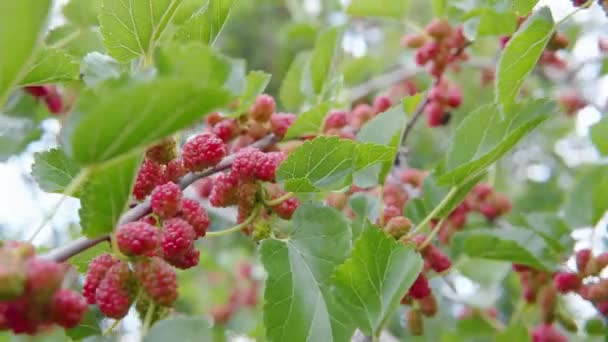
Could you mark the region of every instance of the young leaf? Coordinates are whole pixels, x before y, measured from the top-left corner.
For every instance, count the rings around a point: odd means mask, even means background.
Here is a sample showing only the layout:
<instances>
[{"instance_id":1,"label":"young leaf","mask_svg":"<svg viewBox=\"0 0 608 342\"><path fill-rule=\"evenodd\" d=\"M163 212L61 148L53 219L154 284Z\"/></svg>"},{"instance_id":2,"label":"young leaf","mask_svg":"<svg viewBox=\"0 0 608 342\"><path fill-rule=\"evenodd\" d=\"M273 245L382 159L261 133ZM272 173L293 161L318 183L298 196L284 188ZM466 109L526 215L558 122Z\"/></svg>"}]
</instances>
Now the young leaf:
<instances>
[{"instance_id":1,"label":"young leaf","mask_svg":"<svg viewBox=\"0 0 608 342\"><path fill-rule=\"evenodd\" d=\"M453 236L453 243L462 246L465 253L469 256L494 260L501 260L526 265L543 270L553 270L557 268L561 262L561 258L542 237L534 231L526 228L513 226L509 226L496 229L476 229L459 232Z\"/></svg>"},{"instance_id":2,"label":"young leaf","mask_svg":"<svg viewBox=\"0 0 608 342\"><path fill-rule=\"evenodd\" d=\"M321 94L327 82L330 81L333 76L333 65L341 47L342 29L338 27L333 27L322 33L321 33L316 43L309 62L309 75L311 79L313 92L318 95Z\"/></svg>"},{"instance_id":3,"label":"young leaf","mask_svg":"<svg viewBox=\"0 0 608 342\"><path fill-rule=\"evenodd\" d=\"M434 15L438 17L442 17L444 16L448 6L448 0L431 0L433 12Z\"/></svg>"},{"instance_id":4,"label":"young leaf","mask_svg":"<svg viewBox=\"0 0 608 342\"><path fill-rule=\"evenodd\" d=\"M292 62L282 83L279 93L279 97L283 105L287 110L296 111L300 108L305 101L308 95L302 90L302 79L304 71L310 57L310 53L306 52L302 52L297 55Z\"/></svg>"},{"instance_id":5,"label":"young leaf","mask_svg":"<svg viewBox=\"0 0 608 342\"><path fill-rule=\"evenodd\" d=\"M101 35L98 31L97 27L92 27L88 28L80 27L71 23L66 24L55 28L48 33L45 39L46 45L50 48L59 48L74 57L78 59L82 58L87 54L94 51L105 51L103 44Z\"/></svg>"},{"instance_id":6,"label":"young leaf","mask_svg":"<svg viewBox=\"0 0 608 342\"><path fill-rule=\"evenodd\" d=\"M365 334L369 336L376 335L382 327L383 323L399 304L400 300L412 284L422 269L423 264L422 259L412 246L406 246L385 233L380 228L376 227L364 231L356 242L351 257L335 269L333 277L336 287L336 295L338 300Z\"/></svg>"},{"instance_id":7,"label":"young leaf","mask_svg":"<svg viewBox=\"0 0 608 342\"><path fill-rule=\"evenodd\" d=\"M409 5L409 1L405 0L393 1L395 0L352 0L346 11L348 15L359 17L373 16L374 17L390 17L400 19L405 16Z\"/></svg>"},{"instance_id":8,"label":"young leaf","mask_svg":"<svg viewBox=\"0 0 608 342\"><path fill-rule=\"evenodd\" d=\"M406 116L403 105L400 104L380 114L364 125L357 135L357 140L363 142L369 142L389 146L392 152L390 156L385 163L369 168L362 172L355 174L354 179L355 184L362 187L368 187L380 184L384 184L385 179L393 165L401 139L406 120Z\"/></svg>"},{"instance_id":9,"label":"young leaf","mask_svg":"<svg viewBox=\"0 0 608 342\"><path fill-rule=\"evenodd\" d=\"M554 22L549 7L543 7L527 19L516 33L511 38L502 53L497 69L497 74L495 88L496 101L503 116L503 117L517 115L518 113L513 107L522 84L527 76L532 70L536 64L550 39L554 29Z\"/></svg>"},{"instance_id":10,"label":"young leaf","mask_svg":"<svg viewBox=\"0 0 608 342\"><path fill-rule=\"evenodd\" d=\"M29 68L35 57L35 52L41 36L46 27L47 19L51 4L51 0L22 0L18 1L0 1L0 108L4 106L10 92L16 84L18 84Z\"/></svg>"},{"instance_id":11,"label":"young leaf","mask_svg":"<svg viewBox=\"0 0 608 342\"><path fill-rule=\"evenodd\" d=\"M517 29L517 16L511 11L499 12L492 8L486 8L481 10L481 13L479 17L479 24L477 28L477 36L481 37L486 36L511 35Z\"/></svg>"},{"instance_id":12,"label":"young leaf","mask_svg":"<svg viewBox=\"0 0 608 342\"><path fill-rule=\"evenodd\" d=\"M32 175L41 189L47 192L61 193L79 173L81 169L79 165L68 157L63 149L57 148L51 150L34 154L34 163L32 166Z\"/></svg>"},{"instance_id":13,"label":"young leaf","mask_svg":"<svg viewBox=\"0 0 608 342\"><path fill-rule=\"evenodd\" d=\"M580 173L567 197L567 201L564 207L564 217L571 227L577 228L595 226L608 209L608 178L608 166L596 166Z\"/></svg>"},{"instance_id":14,"label":"young leaf","mask_svg":"<svg viewBox=\"0 0 608 342\"><path fill-rule=\"evenodd\" d=\"M353 242L356 241L362 232L369 227L374 228L370 222L376 222L379 216L380 203L378 197L368 193L359 192L361 193L356 193L349 198L348 205L356 215L351 223L351 227L353 238Z\"/></svg>"},{"instance_id":15,"label":"young leaf","mask_svg":"<svg viewBox=\"0 0 608 342\"><path fill-rule=\"evenodd\" d=\"M330 291L330 278L336 266L344 262L350 253L351 247L351 234L344 216L335 209L314 204L303 204L297 209L292 220L295 229L288 239L282 240L267 239L262 242L260 250L262 261L268 273L264 295L264 320L268 341L339 341L349 341L354 331L348 316L336 302Z\"/></svg>"},{"instance_id":16,"label":"young leaf","mask_svg":"<svg viewBox=\"0 0 608 342\"><path fill-rule=\"evenodd\" d=\"M140 56L150 56L157 42L161 36L176 10L183 0L103 0L99 15L100 31L103 37L103 41L110 55L120 61L125 62Z\"/></svg>"},{"instance_id":17,"label":"young leaf","mask_svg":"<svg viewBox=\"0 0 608 342\"><path fill-rule=\"evenodd\" d=\"M462 121L456 130L446 156L445 170L439 176L437 181L440 186L448 184L457 185L469 177L482 171L504 155L522 138L545 120L555 107L553 102L544 100L531 100L515 105L514 114L502 119L498 108L494 105L485 105L469 115Z\"/></svg>"},{"instance_id":18,"label":"young leaf","mask_svg":"<svg viewBox=\"0 0 608 342\"><path fill-rule=\"evenodd\" d=\"M228 93L216 87L206 87L188 79L175 79L159 78L150 82L124 86L114 89L105 89L96 93L92 91L81 95L74 114L70 116L63 133L63 139L66 152L77 161L85 165L102 162L145 146L188 126L205 114L227 103L230 97Z\"/></svg>"},{"instance_id":19,"label":"young leaf","mask_svg":"<svg viewBox=\"0 0 608 342\"><path fill-rule=\"evenodd\" d=\"M228 19L232 8L237 2L237 0L209 0L206 6L202 8L187 21L183 25L176 34L176 38L182 41L194 40L202 42L206 44L213 45L217 39Z\"/></svg>"},{"instance_id":20,"label":"young leaf","mask_svg":"<svg viewBox=\"0 0 608 342\"><path fill-rule=\"evenodd\" d=\"M81 203L81 207L79 211L80 218L83 234L90 238L97 237L112 232L118 220L128 204L135 175L140 163L140 156L137 154L132 154L109 162L100 167L96 167L92 172L88 180L84 185L80 195Z\"/></svg>"},{"instance_id":21,"label":"young leaf","mask_svg":"<svg viewBox=\"0 0 608 342\"><path fill-rule=\"evenodd\" d=\"M142 342L164 342L173 340L176 341L212 341L212 331L207 320L201 316L195 317L182 316L173 318L162 320L155 324L145 336Z\"/></svg>"},{"instance_id":22,"label":"young leaf","mask_svg":"<svg viewBox=\"0 0 608 342\"><path fill-rule=\"evenodd\" d=\"M537 3L539 1L537 0L513 0L512 8L518 15L523 16L529 14Z\"/></svg>"},{"instance_id":23,"label":"young leaf","mask_svg":"<svg viewBox=\"0 0 608 342\"><path fill-rule=\"evenodd\" d=\"M290 139L304 136L317 134L321 132L325 118L328 113L330 108L329 103L325 102L319 104L298 116L294 123L290 126L285 135L285 139Z\"/></svg>"},{"instance_id":24,"label":"young leaf","mask_svg":"<svg viewBox=\"0 0 608 342\"><path fill-rule=\"evenodd\" d=\"M78 62L64 51L57 49L46 49L38 52L35 61L26 75L19 83L21 86L26 85L52 83L56 82L69 81L78 79L80 66Z\"/></svg>"},{"instance_id":25,"label":"young leaf","mask_svg":"<svg viewBox=\"0 0 608 342\"><path fill-rule=\"evenodd\" d=\"M83 28L87 28L98 24L98 15L101 5L102 0L70 0L63 8L62 12L66 19L71 23Z\"/></svg>"},{"instance_id":26,"label":"young leaf","mask_svg":"<svg viewBox=\"0 0 608 342\"><path fill-rule=\"evenodd\" d=\"M240 101L239 105L237 109L232 116L238 116L248 110L250 106L254 103L258 95L262 94L266 88L270 81L271 75L267 73L260 71L251 71L247 76L247 84L245 90L241 95L239 99Z\"/></svg>"},{"instance_id":27,"label":"young leaf","mask_svg":"<svg viewBox=\"0 0 608 342\"><path fill-rule=\"evenodd\" d=\"M590 129L590 133L591 139L593 143L596 147L599 152L603 155L608 156L608 117L604 117L597 123L593 125Z\"/></svg>"}]
</instances>

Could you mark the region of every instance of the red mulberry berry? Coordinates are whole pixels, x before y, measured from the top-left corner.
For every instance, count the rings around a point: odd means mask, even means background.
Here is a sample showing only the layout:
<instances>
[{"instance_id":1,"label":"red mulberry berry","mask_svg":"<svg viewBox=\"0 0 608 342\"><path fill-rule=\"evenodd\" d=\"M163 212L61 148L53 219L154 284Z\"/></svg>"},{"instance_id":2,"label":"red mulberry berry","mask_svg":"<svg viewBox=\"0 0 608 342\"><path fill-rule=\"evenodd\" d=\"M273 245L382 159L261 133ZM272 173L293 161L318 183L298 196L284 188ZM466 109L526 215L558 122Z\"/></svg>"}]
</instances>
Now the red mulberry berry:
<instances>
[{"instance_id":1,"label":"red mulberry berry","mask_svg":"<svg viewBox=\"0 0 608 342\"><path fill-rule=\"evenodd\" d=\"M256 171L258 161L263 158L264 154L262 152L255 148L248 147L240 150L236 155L231 168L231 173L238 177L241 180L250 180L254 178Z\"/></svg>"},{"instance_id":2,"label":"red mulberry berry","mask_svg":"<svg viewBox=\"0 0 608 342\"><path fill-rule=\"evenodd\" d=\"M193 227L189 223L182 219L178 218L174 218L167 220L163 223L163 227L161 239L161 246L163 251L163 255L170 258L179 256L184 254L191 248L196 237L196 234Z\"/></svg>"},{"instance_id":3,"label":"red mulberry berry","mask_svg":"<svg viewBox=\"0 0 608 342\"><path fill-rule=\"evenodd\" d=\"M569 272L557 272L554 277L554 282L555 286L560 293L565 293L578 290L582 284L582 282L578 274Z\"/></svg>"},{"instance_id":4,"label":"red mulberry berry","mask_svg":"<svg viewBox=\"0 0 608 342\"><path fill-rule=\"evenodd\" d=\"M379 96L374 100L374 104L373 106L376 112L378 113L382 113L389 109L392 105L391 99L386 96Z\"/></svg>"},{"instance_id":5,"label":"red mulberry berry","mask_svg":"<svg viewBox=\"0 0 608 342\"><path fill-rule=\"evenodd\" d=\"M255 169L255 177L263 181L274 182L275 180L276 171L281 163L287 158L287 154L283 152L271 152L262 154L258 160Z\"/></svg>"},{"instance_id":6,"label":"red mulberry berry","mask_svg":"<svg viewBox=\"0 0 608 342\"><path fill-rule=\"evenodd\" d=\"M441 273L447 270L451 267L451 262L448 256L443 253L438 247L432 246L430 250L427 252L426 257L428 259L432 269L437 273Z\"/></svg>"},{"instance_id":7,"label":"red mulberry berry","mask_svg":"<svg viewBox=\"0 0 608 342\"><path fill-rule=\"evenodd\" d=\"M165 179L174 183L178 183L181 178L186 175L187 171L183 165L183 161L179 158L171 160L166 166L165 173Z\"/></svg>"},{"instance_id":8,"label":"red mulberry berry","mask_svg":"<svg viewBox=\"0 0 608 342\"><path fill-rule=\"evenodd\" d=\"M128 290L129 282L131 277L131 273L127 264L122 261L118 261L115 265L110 268L97 288L95 300L101 312L106 316L110 318L119 319L123 318L127 314L132 302L132 298Z\"/></svg>"},{"instance_id":9,"label":"red mulberry berry","mask_svg":"<svg viewBox=\"0 0 608 342\"><path fill-rule=\"evenodd\" d=\"M584 271L592 256L592 251L589 249L583 249L576 252L575 257L576 261L577 269L580 272L584 272Z\"/></svg>"},{"instance_id":10,"label":"red mulberry berry","mask_svg":"<svg viewBox=\"0 0 608 342\"><path fill-rule=\"evenodd\" d=\"M163 166L153 161L146 159L143 163L139 170L133 189L133 193L134 197L138 200L142 200L158 185L165 183L165 177L164 170Z\"/></svg>"},{"instance_id":11,"label":"red mulberry berry","mask_svg":"<svg viewBox=\"0 0 608 342\"><path fill-rule=\"evenodd\" d=\"M166 261L173 266L179 269L188 269L197 266L199 262L200 256L200 251L193 247L183 255L177 257L169 258L165 258Z\"/></svg>"},{"instance_id":12,"label":"red mulberry berry","mask_svg":"<svg viewBox=\"0 0 608 342\"><path fill-rule=\"evenodd\" d=\"M212 205L216 207L225 207L236 204L237 200L236 196L237 192L238 179L230 173L222 173L217 176L214 181L212 189L209 196L209 200Z\"/></svg>"},{"instance_id":13,"label":"red mulberry berry","mask_svg":"<svg viewBox=\"0 0 608 342\"><path fill-rule=\"evenodd\" d=\"M99 285L103 279L108 270L118 261L109 254L102 254L92 260L88 267L88 269L83 288L83 295L87 300L88 304L95 304L95 293Z\"/></svg>"},{"instance_id":14,"label":"red mulberry berry","mask_svg":"<svg viewBox=\"0 0 608 342\"><path fill-rule=\"evenodd\" d=\"M189 140L183 147L182 154L183 163L185 168L191 171L200 171L204 169L215 165L221 161L225 156L227 152L224 142L213 134L209 133L202 133Z\"/></svg>"},{"instance_id":15,"label":"red mulberry berry","mask_svg":"<svg viewBox=\"0 0 608 342\"><path fill-rule=\"evenodd\" d=\"M154 145L147 149L146 154L146 158L155 162L163 165L168 163L172 160L177 157L177 144L176 140L172 137L168 137L163 139L158 143Z\"/></svg>"},{"instance_id":16,"label":"red mulberry berry","mask_svg":"<svg viewBox=\"0 0 608 342\"><path fill-rule=\"evenodd\" d=\"M192 227L196 233L197 237L201 237L205 236L207 229L210 224L210 220L208 215L204 208L196 201L191 199L184 199L182 202L182 216Z\"/></svg>"},{"instance_id":17,"label":"red mulberry berry","mask_svg":"<svg viewBox=\"0 0 608 342\"><path fill-rule=\"evenodd\" d=\"M65 328L69 329L74 327L79 324L88 308L86 301L81 295L76 292L66 289L60 289L55 294L51 306L53 321Z\"/></svg>"},{"instance_id":18,"label":"red mulberry berry","mask_svg":"<svg viewBox=\"0 0 608 342\"><path fill-rule=\"evenodd\" d=\"M398 216L390 219L386 225L384 229L388 234L392 236L396 239L400 239L400 238L408 233L412 225L411 221L407 218L402 216Z\"/></svg>"},{"instance_id":19,"label":"red mulberry berry","mask_svg":"<svg viewBox=\"0 0 608 342\"><path fill-rule=\"evenodd\" d=\"M155 188L151 194L151 205L153 212L162 218L170 218L174 216L179 212L182 196L182 192L179 186L172 182L168 182Z\"/></svg>"},{"instance_id":20,"label":"red mulberry berry","mask_svg":"<svg viewBox=\"0 0 608 342\"><path fill-rule=\"evenodd\" d=\"M61 264L56 262L39 258L31 258L26 263L26 291L29 298L37 302L46 302L62 284L65 273L67 269L65 264Z\"/></svg>"},{"instance_id":21,"label":"red mulberry berry","mask_svg":"<svg viewBox=\"0 0 608 342\"><path fill-rule=\"evenodd\" d=\"M324 131L326 131L330 129L339 129L345 127L348 123L348 115L349 114L344 111L331 111L325 120L324 127Z\"/></svg>"},{"instance_id":22,"label":"red mulberry berry","mask_svg":"<svg viewBox=\"0 0 608 342\"><path fill-rule=\"evenodd\" d=\"M258 96L249 111L250 117L255 121L263 123L268 121L276 109L276 105L275 100L270 95L263 94Z\"/></svg>"},{"instance_id":23,"label":"red mulberry berry","mask_svg":"<svg viewBox=\"0 0 608 342\"><path fill-rule=\"evenodd\" d=\"M430 127L435 127L443 125L444 117L444 111L442 105L437 102L430 102L425 106L424 111L427 116L427 122Z\"/></svg>"},{"instance_id":24,"label":"red mulberry berry","mask_svg":"<svg viewBox=\"0 0 608 342\"><path fill-rule=\"evenodd\" d=\"M419 307L422 314L427 317L431 317L435 315L437 312L438 308L436 298L432 294L430 295L425 297L419 300L418 301Z\"/></svg>"},{"instance_id":25,"label":"red mulberry berry","mask_svg":"<svg viewBox=\"0 0 608 342\"><path fill-rule=\"evenodd\" d=\"M153 257L146 260L141 260L135 264L135 273L144 291L153 301L162 306L171 307L178 297L176 276L175 272L167 262L157 257Z\"/></svg>"},{"instance_id":26,"label":"red mulberry berry","mask_svg":"<svg viewBox=\"0 0 608 342\"><path fill-rule=\"evenodd\" d=\"M52 90L48 95L44 97L44 100L50 113L55 114L60 114L63 110L64 109L63 100L61 96L57 90L53 88L51 88Z\"/></svg>"},{"instance_id":27,"label":"red mulberry berry","mask_svg":"<svg viewBox=\"0 0 608 342\"><path fill-rule=\"evenodd\" d=\"M197 193L200 197L205 198L209 197L212 189L213 187L213 179L209 177L198 180L195 184L195 188Z\"/></svg>"},{"instance_id":28,"label":"red mulberry berry","mask_svg":"<svg viewBox=\"0 0 608 342\"><path fill-rule=\"evenodd\" d=\"M550 324L543 324L533 329L532 334L532 342L566 342L569 340L565 336L561 334Z\"/></svg>"},{"instance_id":29,"label":"red mulberry berry","mask_svg":"<svg viewBox=\"0 0 608 342\"><path fill-rule=\"evenodd\" d=\"M21 298L8 304L5 309L4 316L6 319L6 325L16 334L20 334L24 333L33 335L40 329L40 321L32 318L31 315L31 307L29 302L25 298Z\"/></svg>"},{"instance_id":30,"label":"red mulberry berry","mask_svg":"<svg viewBox=\"0 0 608 342\"><path fill-rule=\"evenodd\" d=\"M274 135L280 138L284 137L289 127L292 125L296 118L296 114L286 113L280 113L271 115L271 129Z\"/></svg>"},{"instance_id":31,"label":"red mulberry berry","mask_svg":"<svg viewBox=\"0 0 608 342\"><path fill-rule=\"evenodd\" d=\"M40 98L45 97L50 93L50 86L46 86L44 85L42 86L28 86L24 87L24 90L28 93L34 97Z\"/></svg>"},{"instance_id":32,"label":"red mulberry berry","mask_svg":"<svg viewBox=\"0 0 608 342\"><path fill-rule=\"evenodd\" d=\"M421 272L410 288L408 292L409 296L415 299L423 299L431 294L431 290L429 286L427 278Z\"/></svg>"},{"instance_id":33,"label":"red mulberry berry","mask_svg":"<svg viewBox=\"0 0 608 342\"><path fill-rule=\"evenodd\" d=\"M273 206L273 209L277 214L280 218L287 220L291 219L292 216L300 204L300 201L295 197L290 197L277 205Z\"/></svg>"},{"instance_id":34,"label":"red mulberry berry","mask_svg":"<svg viewBox=\"0 0 608 342\"><path fill-rule=\"evenodd\" d=\"M224 142L227 143L236 137L240 132L240 128L238 122L234 119L227 119L219 122L213 127L213 133L220 139Z\"/></svg>"},{"instance_id":35,"label":"red mulberry berry","mask_svg":"<svg viewBox=\"0 0 608 342\"><path fill-rule=\"evenodd\" d=\"M116 240L119 250L124 254L128 256L143 255L153 252L159 246L159 231L156 227L141 221L134 222L128 223L120 226L116 234Z\"/></svg>"}]
</instances>

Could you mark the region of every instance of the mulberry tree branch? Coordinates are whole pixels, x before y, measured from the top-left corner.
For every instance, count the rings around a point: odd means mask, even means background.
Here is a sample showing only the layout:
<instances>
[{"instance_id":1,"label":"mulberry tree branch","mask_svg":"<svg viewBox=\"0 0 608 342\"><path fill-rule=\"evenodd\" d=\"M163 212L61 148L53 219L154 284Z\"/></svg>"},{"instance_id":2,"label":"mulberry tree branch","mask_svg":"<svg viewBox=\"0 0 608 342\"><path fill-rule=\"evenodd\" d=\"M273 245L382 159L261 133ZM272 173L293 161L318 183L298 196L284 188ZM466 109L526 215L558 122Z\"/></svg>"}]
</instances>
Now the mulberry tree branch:
<instances>
[{"instance_id":1,"label":"mulberry tree branch","mask_svg":"<svg viewBox=\"0 0 608 342\"><path fill-rule=\"evenodd\" d=\"M83 237L73 241L63 246L57 248L42 256L47 259L59 262L63 262L76 255L96 245L105 241L110 241L110 235L108 234L97 238L91 239ZM235 158L234 154L226 157L215 166L206 170L199 172L187 173L179 182L180 189L185 189L196 181L203 178L207 177L230 168ZM118 221L118 225L138 220L151 212L150 199L148 199L125 212ZM277 142L278 138L274 135L270 134L249 146L263 150Z\"/></svg>"}]
</instances>

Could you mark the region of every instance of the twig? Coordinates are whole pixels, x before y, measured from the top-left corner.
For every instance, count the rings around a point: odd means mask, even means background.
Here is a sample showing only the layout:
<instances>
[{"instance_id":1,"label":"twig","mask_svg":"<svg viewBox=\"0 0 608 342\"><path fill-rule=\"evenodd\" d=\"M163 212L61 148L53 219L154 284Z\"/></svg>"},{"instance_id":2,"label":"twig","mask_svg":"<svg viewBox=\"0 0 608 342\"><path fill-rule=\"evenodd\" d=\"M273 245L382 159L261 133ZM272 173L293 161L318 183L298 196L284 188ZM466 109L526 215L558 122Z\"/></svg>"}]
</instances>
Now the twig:
<instances>
[{"instance_id":1,"label":"twig","mask_svg":"<svg viewBox=\"0 0 608 342\"><path fill-rule=\"evenodd\" d=\"M397 68L377 77L371 79L347 91L346 96L347 101L351 102L367 95L375 91L388 88L390 86L410 77L412 77L426 70L424 68L418 68L413 70L409 70L402 68Z\"/></svg>"},{"instance_id":2,"label":"twig","mask_svg":"<svg viewBox=\"0 0 608 342\"><path fill-rule=\"evenodd\" d=\"M42 257L59 262L66 261L71 257L104 241L110 241L110 235L108 234L94 239L82 238L73 241L66 245L53 250ZM235 154L226 157L214 167L204 171L186 174L179 182L180 188L185 189L196 181L227 169L233 164ZM150 202L148 199L124 213L118 221L118 225L135 221L141 218L151 212ZM278 138L271 134L250 145L253 147L258 148L263 150L278 141Z\"/></svg>"},{"instance_id":3,"label":"twig","mask_svg":"<svg viewBox=\"0 0 608 342\"><path fill-rule=\"evenodd\" d=\"M403 134L401 141L401 146L404 146L406 141L414 127L416 123L422 115L424 111L424 107L427 105L428 99L429 91L427 91L422 98L413 113L411 119L407 121Z\"/></svg>"}]
</instances>

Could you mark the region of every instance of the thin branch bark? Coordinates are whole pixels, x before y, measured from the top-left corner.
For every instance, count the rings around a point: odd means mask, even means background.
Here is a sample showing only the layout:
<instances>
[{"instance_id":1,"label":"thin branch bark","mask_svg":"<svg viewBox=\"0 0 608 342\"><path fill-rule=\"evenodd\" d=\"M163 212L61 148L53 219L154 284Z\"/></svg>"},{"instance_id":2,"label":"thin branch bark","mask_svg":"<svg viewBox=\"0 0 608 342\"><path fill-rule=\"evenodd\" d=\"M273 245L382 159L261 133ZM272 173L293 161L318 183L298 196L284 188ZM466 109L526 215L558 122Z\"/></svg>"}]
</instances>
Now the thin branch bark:
<instances>
[{"instance_id":1,"label":"thin branch bark","mask_svg":"<svg viewBox=\"0 0 608 342\"><path fill-rule=\"evenodd\" d=\"M67 244L51 251L42 257L47 259L62 262L67 260L71 257L84 251L104 241L110 241L110 235L108 234L94 239L90 239L82 237ZM185 189L196 181L227 169L231 167L235 157L233 154L226 157L214 167L200 172L188 173L180 180L179 184L181 189ZM118 221L118 225L138 220L151 212L150 201L148 197L145 201L130 209L122 215ZM250 145L262 150L267 148L277 142L278 138L271 134Z\"/></svg>"}]
</instances>

